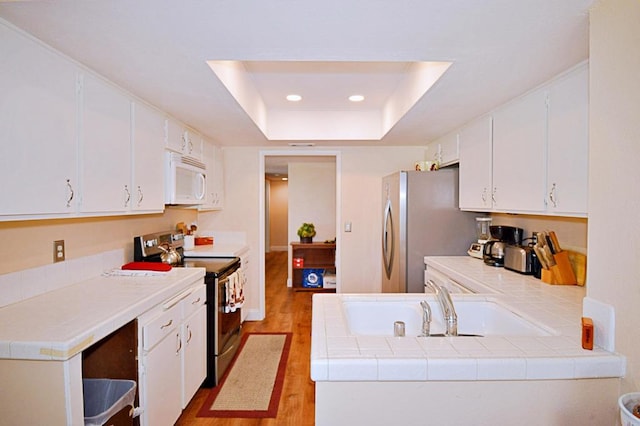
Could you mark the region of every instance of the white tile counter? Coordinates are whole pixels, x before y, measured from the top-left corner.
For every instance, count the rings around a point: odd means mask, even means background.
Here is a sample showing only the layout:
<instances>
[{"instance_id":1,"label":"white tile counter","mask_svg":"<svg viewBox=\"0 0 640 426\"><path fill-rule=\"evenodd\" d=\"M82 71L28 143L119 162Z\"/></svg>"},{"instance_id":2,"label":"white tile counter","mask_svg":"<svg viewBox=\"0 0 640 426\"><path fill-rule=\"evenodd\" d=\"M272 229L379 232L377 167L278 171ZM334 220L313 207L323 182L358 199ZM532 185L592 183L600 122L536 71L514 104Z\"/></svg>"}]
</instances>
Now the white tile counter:
<instances>
[{"instance_id":1,"label":"white tile counter","mask_svg":"<svg viewBox=\"0 0 640 426\"><path fill-rule=\"evenodd\" d=\"M64 361L69 359L148 310L175 295L185 288L204 277L204 268L175 268L161 275L139 277L127 276L99 276L0 308L0 359L24 359Z\"/></svg>"},{"instance_id":2,"label":"white tile counter","mask_svg":"<svg viewBox=\"0 0 640 426\"><path fill-rule=\"evenodd\" d=\"M551 286L534 278L503 269L484 265L482 261L469 257L426 257L427 267L434 267L470 288L482 285L494 290L495 294L452 295L453 301L465 298L485 298L498 301L526 319L552 331L548 336L439 337L354 336L350 334L342 302L349 298L397 299L419 301L434 296L421 294L315 294L313 300L311 378L315 381L467 381L577 379L622 377L625 372L625 358L598 347L585 351L581 346L581 329L582 303L586 289L576 286Z\"/></svg>"},{"instance_id":3,"label":"white tile counter","mask_svg":"<svg viewBox=\"0 0 640 426\"><path fill-rule=\"evenodd\" d=\"M187 257L243 257L248 254L250 248L246 241L246 233L241 231L210 231L204 230L199 232L200 236L210 236L214 238L214 244L195 246L193 249L185 250L183 254Z\"/></svg>"},{"instance_id":4,"label":"white tile counter","mask_svg":"<svg viewBox=\"0 0 640 426\"><path fill-rule=\"evenodd\" d=\"M185 250L184 253L185 257L239 257L248 252L249 248L246 244L240 243L216 243L212 245L196 245L193 249Z\"/></svg>"}]
</instances>

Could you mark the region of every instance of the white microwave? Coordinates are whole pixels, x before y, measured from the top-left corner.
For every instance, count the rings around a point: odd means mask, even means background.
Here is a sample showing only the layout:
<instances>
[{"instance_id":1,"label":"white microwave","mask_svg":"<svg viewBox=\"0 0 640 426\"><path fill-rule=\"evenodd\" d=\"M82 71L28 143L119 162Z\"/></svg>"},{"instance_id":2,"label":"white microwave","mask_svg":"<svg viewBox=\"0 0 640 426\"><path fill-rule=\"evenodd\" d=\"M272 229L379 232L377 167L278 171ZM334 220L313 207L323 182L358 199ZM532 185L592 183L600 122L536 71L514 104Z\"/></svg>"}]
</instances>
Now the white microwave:
<instances>
[{"instance_id":1,"label":"white microwave","mask_svg":"<svg viewBox=\"0 0 640 426\"><path fill-rule=\"evenodd\" d=\"M204 200L206 192L206 165L196 159L173 152L166 152L165 175L165 204L174 205L193 205L202 204Z\"/></svg>"}]
</instances>

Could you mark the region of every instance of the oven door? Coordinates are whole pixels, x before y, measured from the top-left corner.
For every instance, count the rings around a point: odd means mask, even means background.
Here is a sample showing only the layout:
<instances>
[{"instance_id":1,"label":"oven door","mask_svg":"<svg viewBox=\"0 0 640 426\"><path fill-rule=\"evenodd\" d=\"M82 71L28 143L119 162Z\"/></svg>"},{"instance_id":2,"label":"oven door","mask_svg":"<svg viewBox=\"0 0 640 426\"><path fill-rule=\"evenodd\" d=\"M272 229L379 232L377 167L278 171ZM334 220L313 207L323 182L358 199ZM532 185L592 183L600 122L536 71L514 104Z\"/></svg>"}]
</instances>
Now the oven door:
<instances>
[{"instance_id":1,"label":"oven door","mask_svg":"<svg viewBox=\"0 0 640 426\"><path fill-rule=\"evenodd\" d=\"M217 314L215 355L216 359L216 383L218 383L233 359L239 347L241 336L241 309L239 308L234 312L225 312L225 308L227 297L226 291L227 277L224 277L218 281L216 303L216 310Z\"/></svg>"}]
</instances>

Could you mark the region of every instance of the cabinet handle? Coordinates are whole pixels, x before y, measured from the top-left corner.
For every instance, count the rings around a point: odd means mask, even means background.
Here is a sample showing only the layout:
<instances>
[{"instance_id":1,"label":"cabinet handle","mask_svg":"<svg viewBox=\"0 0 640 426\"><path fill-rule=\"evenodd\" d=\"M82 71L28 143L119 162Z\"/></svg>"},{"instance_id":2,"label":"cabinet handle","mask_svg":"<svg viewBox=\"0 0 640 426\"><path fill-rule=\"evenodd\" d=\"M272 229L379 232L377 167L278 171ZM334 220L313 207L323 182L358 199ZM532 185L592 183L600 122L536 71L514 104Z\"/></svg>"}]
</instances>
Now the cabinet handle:
<instances>
[{"instance_id":1,"label":"cabinet handle","mask_svg":"<svg viewBox=\"0 0 640 426\"><path fill-rule=\"evenodd\" d=\"M191 154L193 150L193 144L191 140L189 138L188 142L189 150L189 154Z\"/></svg>"},{"instance_id":2,"label":"cabinet handle","mask_svg":"<svg viewBox=\"0 0 640 426\"><path fill-rule=\"evenodd\" d=\"M124 189L126 195L125 200L124 207L127 207L129 203L131 198L131 194L129 190L127 184L126 186L125 184Z\"/></svg>"},{"instance_id":3,"label":"cabinet handle","mask_svg":"<svg viewBox=\"0 0 640 426\"><path fill-rule=\"evenodd\" d=\"M192 338L192 333L190 328L187 324L188 335L187 340L187 344L189 344Z\"/></svg>"},{"instance_id":4,"label":"cabinet handle","mask_svg":"<svg viewBox=\"0 0 640 426\"><path fill-rule=\"evenodd\" d=\"M487 197L487 188L485 187L484 186L483 191L481 196L482 202L483 200L483 205L486 205Z\"/></svg>"},{"instance_id":5,"label":"cabinet handle","mask_svg":"<svg viewBox=\"0 0 640 426\"><path fill-rule=\"evenodd\" d=\"M549 199L551 202L554 208L557 207L557 203L555 199L556 183L554 183L553 182L552 187L549 193Z\"/></svg>"},{"instance_id":6,"label":"cabinet handle","mask_svg":"<svg viewBox=\"0 0 640 426\"><path fill-rule=\"evenodd\" d=\"M72 186L70 183L70 179L67 179L66 182L67 187L69 191L69 197L67 198L66 205L67 207L71 207L71 201L73 200L74 196L74 191Z\"/></svg>"},{"instance_id":7,"label":"cabinet handle","mask_svg":"<svg viewBox=\"0 0 640 426\"><path fill-rule=\"evenodd\" d=\"M176 333L177 346L176 355L180 355L179 354L182 348L182 341L179 333Z\"/></svg>"},{"instance_id":8,"label":"cabinet handle","mask_svg":"<svg viewBox=\"0 0 640 426\"><path fill-rule=\"evenodd\" d=\"M161 326L160 328L163 329L171 326L173 321L174 320L170 319L169 322Z\"/></svg>"},{"instance_id":9,"label":"cabinet handle","mask_svg":"<svg viewBox=\"0 0 640 426\"><path fill-rule=\"evenodd\" d=\"M491 195L492 202L495 206L497 204L495 196L497 189L495 186L494 188Z\"/></svg>"},{"instance_id":10,"label":"cabinet handle","mask_svg":"<svg viewBox=\"0 0 640 426\"><path fill-rule=\"evenodd\" d=\"M138 185L137 189L138 195L138 206L140 206L143 200L144 196L143 197L143 192L140 186Z\"/></svg>"},{"instance_id":11,"label":"cabinet handle","mask_svg":"<svg viewBox=\"0 0 640 426\"><path fill-rule=\"evenodd\" d=\"M183 152L187 144L187 136L185 131L182 136L182 142L181 149Z\"/></svg>"},{"instance_id":12,"label":"cabinet handle","mask_svg":"<svg viewBox=\"0 0 640 426\"><path fill-rule=\"evenodd\" d=\"M201 299L199 296L197 299L192 302L192 305L195 305L199 303Z\"/></svg>"}]
</instances>

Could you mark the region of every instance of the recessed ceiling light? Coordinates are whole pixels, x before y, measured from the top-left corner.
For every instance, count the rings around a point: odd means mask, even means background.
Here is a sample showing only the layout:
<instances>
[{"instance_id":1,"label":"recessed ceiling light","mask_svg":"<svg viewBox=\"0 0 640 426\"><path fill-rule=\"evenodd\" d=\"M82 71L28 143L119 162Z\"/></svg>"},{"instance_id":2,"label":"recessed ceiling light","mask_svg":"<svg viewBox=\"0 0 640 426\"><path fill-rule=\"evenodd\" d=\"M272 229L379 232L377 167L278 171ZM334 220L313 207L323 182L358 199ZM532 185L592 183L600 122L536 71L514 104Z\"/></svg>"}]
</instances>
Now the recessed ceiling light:
<instances>
[{"instance_id":1,"label":"recessed ceiling light","mask_svg":"<svg viewBox=\"0 0 640 426\"><path fill-rule=\"evenodd\" d=\"M348 99L352 102L360 102L364 100L364 96L362 95L350 95Z\"/></svg>"},{"instance_id":2,"label":"recessed ceiling light","mask_svg":"<svg viewBox=\"0 0 640 426\"><path fill-rule=\"evenodd\" d=\"M286 98L287 100L293 102L297 102L301 100L302 98L302 96L295 94L289 94L291 95L287 95Z\"/></svg>"}]
</instances>

